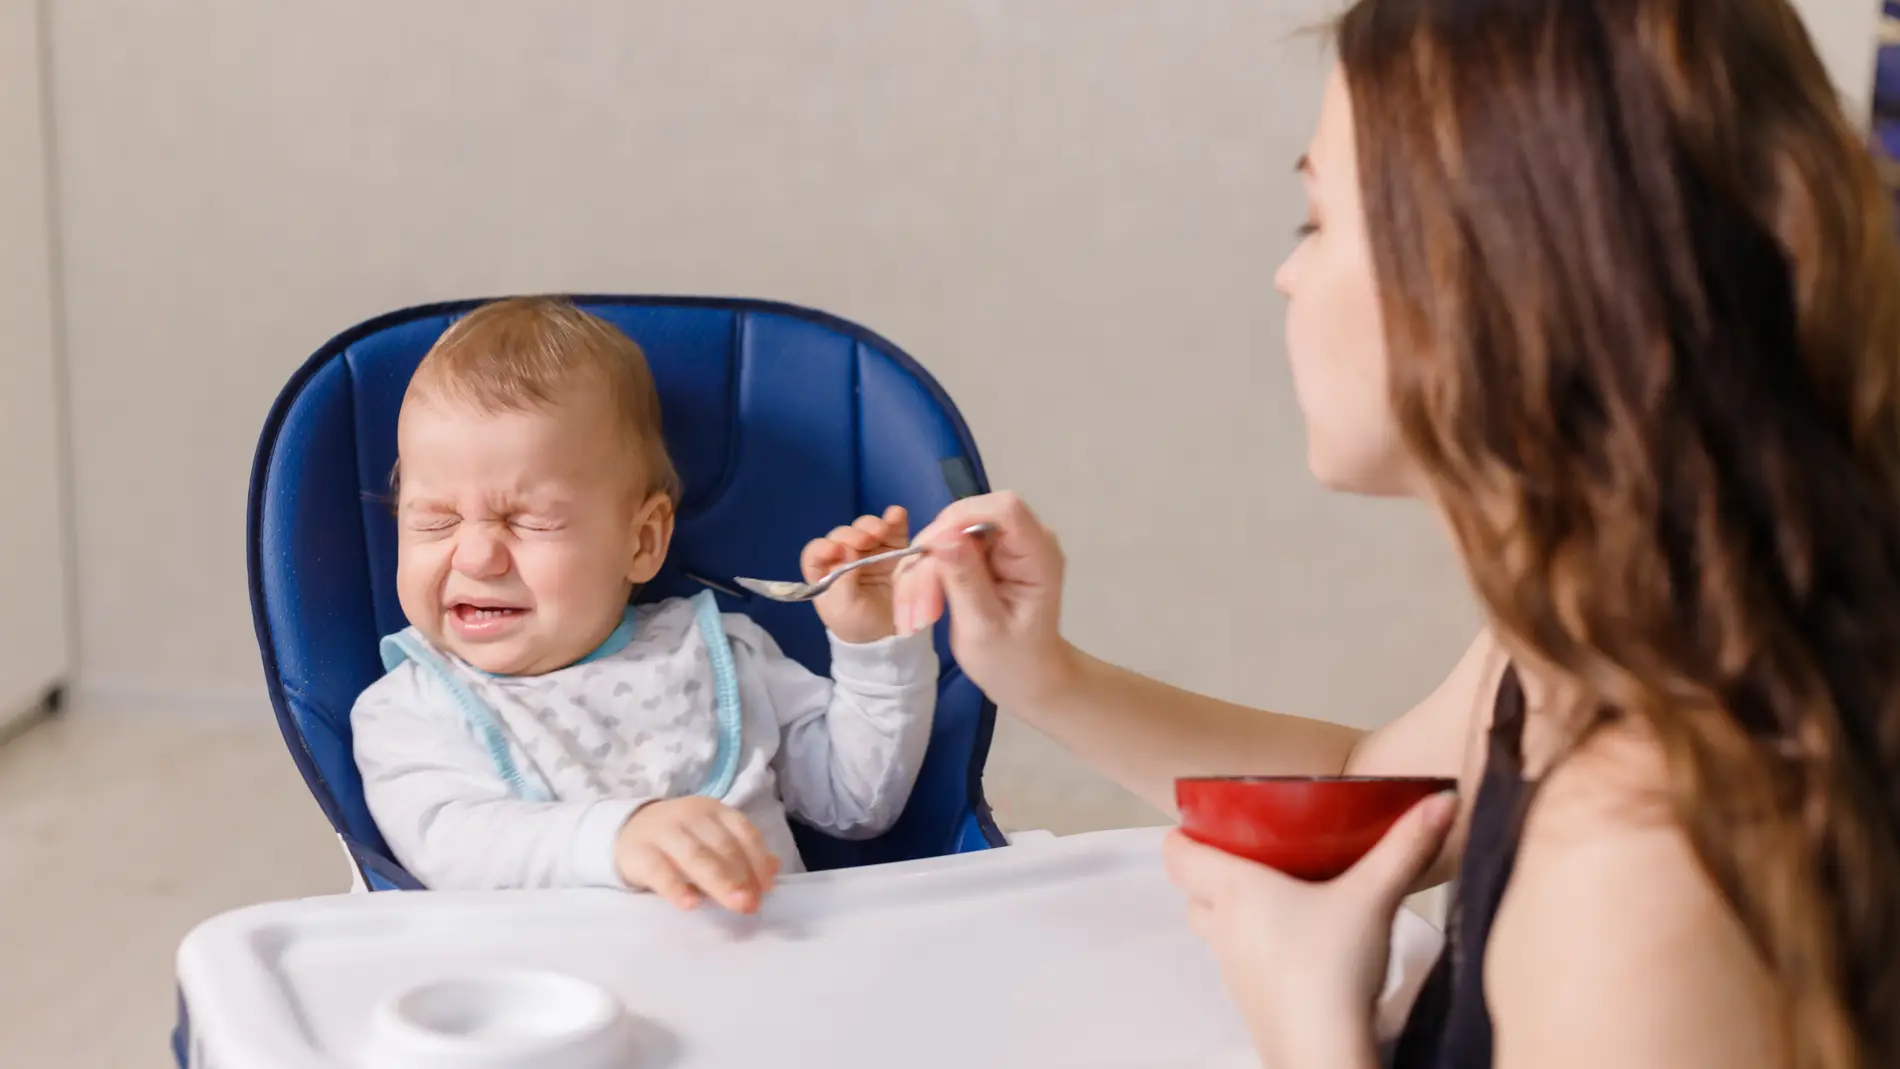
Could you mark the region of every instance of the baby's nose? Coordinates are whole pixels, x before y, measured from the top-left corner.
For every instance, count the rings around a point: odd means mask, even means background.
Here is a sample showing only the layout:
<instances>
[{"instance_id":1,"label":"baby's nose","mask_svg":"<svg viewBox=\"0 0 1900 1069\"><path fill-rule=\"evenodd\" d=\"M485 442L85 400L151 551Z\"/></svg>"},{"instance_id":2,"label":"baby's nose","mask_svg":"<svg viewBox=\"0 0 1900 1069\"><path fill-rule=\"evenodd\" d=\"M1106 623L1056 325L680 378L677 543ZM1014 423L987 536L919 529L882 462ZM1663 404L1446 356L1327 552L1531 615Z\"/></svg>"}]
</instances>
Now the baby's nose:
<instances>
[{"instance_id":1,"label":"baby's nose","mask_svg":"<svg viewBox=\"0 0 1900 1069\"><path fill-rule=\"evenodd\" d=\"M458 540L452 563L456 571L472 578L492 578L506 573L509 568L508 553L500 538L480 525L465 525Z\"/></svg>"}]
</instances>

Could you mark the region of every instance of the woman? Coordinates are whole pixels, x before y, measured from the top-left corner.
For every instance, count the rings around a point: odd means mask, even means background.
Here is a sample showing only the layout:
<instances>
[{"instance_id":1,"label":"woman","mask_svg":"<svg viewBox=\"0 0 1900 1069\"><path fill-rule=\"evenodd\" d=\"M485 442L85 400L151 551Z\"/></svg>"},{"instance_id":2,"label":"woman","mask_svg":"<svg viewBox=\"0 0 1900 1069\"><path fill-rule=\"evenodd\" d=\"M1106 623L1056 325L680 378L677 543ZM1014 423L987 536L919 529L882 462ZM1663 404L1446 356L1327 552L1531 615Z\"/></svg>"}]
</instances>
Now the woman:
<instances>
[{"instance_id":1,"label":"woman","mask_svg":"<svg viewBox=\"0 0 1900 1069\"><path fill-rule=\"evenodd\" d=\"M900 623L922 628L948 609L960 663L998 702L1161 806L1175 776L1198 773L1459 775L1461 804L1425 802L1356 869L1328 885L1304 885L1175 837L1167 858L1270 1066L1371 1066L1371 1015L1392 914L1405 891L1461 874L1448 952L1414 1010L1396 1055L1403 1066L1866 1068L1900 1065L1900 268L1875 170L1785 0L1359 0L1336 26L1340 63L1302 163L1312 213L1276 282L1289 301L1288 344L1317 478L1344 491L1418 496L1444 517L1490 624L1435 694L1374 733L1239 708L1140 677L1076 652L1058 632L1062 559L1053 537L1010 496L960 501L918 537L951 545L900 579ZM953 535L977 520L1001 529L982 545Z\"/></svg>"}]
</instances>

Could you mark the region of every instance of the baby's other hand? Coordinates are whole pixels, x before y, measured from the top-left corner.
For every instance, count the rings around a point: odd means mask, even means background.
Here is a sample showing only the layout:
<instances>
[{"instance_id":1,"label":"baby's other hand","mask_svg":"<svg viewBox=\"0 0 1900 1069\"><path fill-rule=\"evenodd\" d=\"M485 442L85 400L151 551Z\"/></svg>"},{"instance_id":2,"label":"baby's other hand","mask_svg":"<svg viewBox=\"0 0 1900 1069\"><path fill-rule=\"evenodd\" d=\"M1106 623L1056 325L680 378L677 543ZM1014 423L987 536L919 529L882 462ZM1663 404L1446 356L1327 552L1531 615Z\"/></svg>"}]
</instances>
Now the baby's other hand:
<instances>
[{"instance_id":1,"label":"baby's other hand","mask_svg":"<svg viewBox=\"0 0 1900 1069\"><path fill-rule=\"evenodd\" d=\"M732 912L750 914L757 912L764 893L771 889L779 869L779 860L770 852L756 828L740 811L711 798L695 796L654 801L638 810L622 828L615 846L615 862L622 879L634 890L650 890L682 910L694 910L706 896Z\"/></svg>"},{"instance_id":2,"label":"baby's other hand","mask_svg":"<svg viewBox=\"0 0 1900 1069\"><path fill-rule=\"evenodd\" d=\"M892 636L896 631L893 619L893 595L895 563L865 567L847 575L813 603L828 631L849 644L866 644ZM801 571L806 582L815 582L840 565L874 554L909 546L907 511L894 505L880 517L867 515L807 545L801 557Z\"/></svg>"}]
</instances>

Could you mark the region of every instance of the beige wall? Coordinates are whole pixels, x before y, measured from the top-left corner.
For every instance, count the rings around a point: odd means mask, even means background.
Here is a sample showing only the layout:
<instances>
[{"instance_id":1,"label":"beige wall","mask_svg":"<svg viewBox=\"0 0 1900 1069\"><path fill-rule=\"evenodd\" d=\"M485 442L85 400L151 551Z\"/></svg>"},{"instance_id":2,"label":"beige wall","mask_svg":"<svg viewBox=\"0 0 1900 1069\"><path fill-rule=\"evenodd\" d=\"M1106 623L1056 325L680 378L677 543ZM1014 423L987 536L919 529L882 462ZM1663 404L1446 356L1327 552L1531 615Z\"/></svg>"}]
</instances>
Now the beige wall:
<instances>
[{"instance_id":1,"label":"beige wall","mask_svg":"<svg viewBox=\"0 0 1900 1069\"><path fill-rule=\"evenodd\" d=\"M921 355L965 406L1000 483L1023 489L1060 527L1074 556L1075 635L1100 652L1222 693L1368 723L1387 715L1445 665L1471 626L1452 570L1426 522L1410 508L1327 497L1307 484L1269 275L1300 213L1290 165L1306 134L1324 58L1314 41L1288 37L1307 15L1253 0L1131 0L569 3L468 2L280 4L59 0L55 25L77 462L83 673L96 695L214 700L255 695L258 677L243 584L243 497L251 446L269 401L297 362L334 330L402 303L478 293L562 288L755 294L814 304L864 321Z\"/></svg>"},{"instance_id":2,"label":"beige wall","mask_svg":"<svg viewBox=\"0 0 1900 1069\"><path fill-rule=\"evenodd\" d=\"M1332 4L1145 0L678 0L672 3L336 0L322 4L52 0L76 465L82 673L94 698L161 706L255 704L260 687L243 583L243 498L252 442L272 396L302 357L336 329L400 304L481 293L557 289L747 294L801 301L856 318L900 341L936 370L969 414L999 484L1022 489L1062 531L1073 558L1072 633L1099 653L1224 695L1370 725L1422 693L1467 639L1474 620L1439 536L1413 507L1327 496L1308 484L1269 276L1301 214L1290 163L1303 146L1325 60L1317 43L1291 34ZM1830 52L1853 53L1844 21Z\"/></svg>"},{"instance_id":3,"label":"beige wall","mask_svg":"<svg viewBox=\"0 0 1900 1069\"><path fill-rule=\"evenodd\" d=\"M64 556L66 545L60 487L59 437L43 123L37 0L0 0L0 249L0 727L38 700L43 689L66 673L68 653Z\"/></svg>"}]
</instances>

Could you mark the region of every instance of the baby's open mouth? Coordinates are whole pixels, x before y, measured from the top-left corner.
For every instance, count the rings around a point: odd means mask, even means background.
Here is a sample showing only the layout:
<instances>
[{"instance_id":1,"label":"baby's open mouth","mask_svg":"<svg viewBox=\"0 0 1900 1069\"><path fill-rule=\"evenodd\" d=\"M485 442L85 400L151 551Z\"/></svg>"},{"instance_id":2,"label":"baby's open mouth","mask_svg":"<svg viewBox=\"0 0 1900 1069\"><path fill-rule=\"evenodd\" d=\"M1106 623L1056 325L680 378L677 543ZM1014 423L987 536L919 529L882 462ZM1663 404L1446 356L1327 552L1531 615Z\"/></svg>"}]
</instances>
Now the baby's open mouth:
<instances>
[{"instance_id":1,"label":"baby's open mouth","mask_svg":"<svg viewBox=\"0 0 1900 1069\"><path fill-rule=\"evenodd\" d=\"M461 602L451 606L450 613L459 624L468 625L499 623L517 618L526 613L525 608L500 604Z\"/></svg>"}]
</instances>

